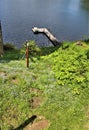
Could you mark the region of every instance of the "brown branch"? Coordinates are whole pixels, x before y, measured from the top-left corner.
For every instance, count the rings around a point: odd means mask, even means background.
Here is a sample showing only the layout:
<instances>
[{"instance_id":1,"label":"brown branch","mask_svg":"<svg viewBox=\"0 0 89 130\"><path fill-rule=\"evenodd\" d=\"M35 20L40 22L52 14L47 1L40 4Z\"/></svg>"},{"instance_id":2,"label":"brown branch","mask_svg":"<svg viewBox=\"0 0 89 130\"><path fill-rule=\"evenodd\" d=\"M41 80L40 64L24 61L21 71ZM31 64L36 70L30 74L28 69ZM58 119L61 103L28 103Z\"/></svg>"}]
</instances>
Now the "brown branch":
<instances>
[{"instance_id":1,"label":"brown branch","mask_svg":"<svg viewBox=\"0 0 89 130\"><path fill-rule=\"evenodd\" d=\"M42 34L46 35L47 38L51 41L54 46L61 46L62 44L63 43L58 40L57 39L52 33L50 33L48 29L44 28L40 28L34 27L33 29L32 27L32 32L33 30L34 34L44 33Z\"/></svg>"}]
</instances>

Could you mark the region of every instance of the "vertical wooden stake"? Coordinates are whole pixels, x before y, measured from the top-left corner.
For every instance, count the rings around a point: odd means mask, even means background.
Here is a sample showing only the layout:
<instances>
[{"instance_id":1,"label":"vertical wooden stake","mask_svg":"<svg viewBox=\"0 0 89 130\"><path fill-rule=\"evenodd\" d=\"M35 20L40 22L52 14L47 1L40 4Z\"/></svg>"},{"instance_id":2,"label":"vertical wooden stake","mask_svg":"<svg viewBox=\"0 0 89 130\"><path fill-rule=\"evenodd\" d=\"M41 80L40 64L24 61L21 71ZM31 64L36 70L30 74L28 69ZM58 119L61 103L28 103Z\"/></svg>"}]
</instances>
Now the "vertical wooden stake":
<instances>
[{"instance_id":1,"label":"vertical wooden stake","mask_svg":"<svg viewBox=\"0 0 89 130\"><path fill-rule=\"evenodd\" d=\"M27 68L29 68L29 46L27 42L26 54L26 58Z\"/></svg>"}]
</instances>

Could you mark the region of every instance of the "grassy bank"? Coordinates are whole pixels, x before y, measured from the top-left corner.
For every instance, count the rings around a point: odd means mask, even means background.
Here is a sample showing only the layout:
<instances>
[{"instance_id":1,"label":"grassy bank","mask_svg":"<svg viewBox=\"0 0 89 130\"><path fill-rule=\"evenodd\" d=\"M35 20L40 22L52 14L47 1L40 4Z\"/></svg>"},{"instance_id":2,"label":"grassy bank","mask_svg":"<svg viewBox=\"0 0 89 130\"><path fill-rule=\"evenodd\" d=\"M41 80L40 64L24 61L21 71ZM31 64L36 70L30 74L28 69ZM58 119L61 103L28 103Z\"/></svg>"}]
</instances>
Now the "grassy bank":
<instances>
[{"instance_id":1,"label":"grassy bank","mask_svg":"<svg viewBox=\"0 0 89 130\"><path fill-rule=\"evenodd\" d=\"M36 51L30 49L30 53L29 64L29 68L26 68L26 60L24 54L25 54L24 50L6 50L4 56L0 60L0 116L0 130L20 130L24 129L25 130L30 129L28 130L33 130L36 125L37 130L41 129L54 130L88 130L89 128L89 71L89 45L85 43L81 42L81 45L78 41L77 43L64 43L61 48L56 47L52 47L42 48ZM46 126L39 125L40 121L42 125L42 120ZM33 118L36 117L36 119Z\"/></svg>"}]
</instances>

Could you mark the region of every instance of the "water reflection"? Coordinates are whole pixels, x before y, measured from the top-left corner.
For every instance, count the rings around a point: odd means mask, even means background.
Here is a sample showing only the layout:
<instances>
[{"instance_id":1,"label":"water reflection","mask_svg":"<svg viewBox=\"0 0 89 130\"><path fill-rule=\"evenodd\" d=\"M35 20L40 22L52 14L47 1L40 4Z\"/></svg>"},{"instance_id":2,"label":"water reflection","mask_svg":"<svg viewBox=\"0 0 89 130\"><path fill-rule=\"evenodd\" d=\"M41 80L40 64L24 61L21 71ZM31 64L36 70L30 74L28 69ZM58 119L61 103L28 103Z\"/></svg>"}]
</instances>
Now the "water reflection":
<instances>
[{"instance_id":1,"label":"water reflection","mask_svg":"<svg viewBox=\"0 0 89 130\"><path fill-rule=\"evenodd\" d=\"M26 41L27 40L31 40L35 39L39 45L45 44L49 41L42 35L36 36L32 33L31 29L33 26L42 27L46 27L52 31L56 36L58 39L63 40L74 40L81 39L87 35L88 35L88 17L89 19L88 13L89 13L86 7L87 7L88 3L84 2L86 1L89 2L88 0L44 0L0 0L0 18L2 21L3 36L4 42L10 42L15 44L15 45L20 47L22 43Z\"/></svg>"}]
</instances>

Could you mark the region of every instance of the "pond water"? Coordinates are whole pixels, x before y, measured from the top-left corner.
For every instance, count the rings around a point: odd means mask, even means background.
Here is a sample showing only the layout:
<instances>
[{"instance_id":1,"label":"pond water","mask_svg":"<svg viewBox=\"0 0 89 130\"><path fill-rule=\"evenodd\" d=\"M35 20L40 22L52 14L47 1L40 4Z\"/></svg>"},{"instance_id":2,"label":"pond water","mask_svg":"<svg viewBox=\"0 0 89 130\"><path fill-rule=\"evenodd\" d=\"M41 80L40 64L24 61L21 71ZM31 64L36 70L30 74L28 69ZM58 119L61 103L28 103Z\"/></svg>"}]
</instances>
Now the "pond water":
<instances>
[{"instance_id":1,"label":"pond water","mask_svg":"<svg viewBox=\"0 0 89 130\"><path fill-rule=\"evenodd\" d=\"M82 2L85 0L0 0L0 18L2 25L3 39L4 43L13 43L15 46L20 47L21 47L23 43L27 40L35 40L39 46L43 45L45 46L49 44L49 42L47 38L46 39L44 35L34 35L32 31L31 32L32 27L36 26L37 27L45 27L49 29L58 39L63 41L64 40L66 41L71 40L69 41L79 40L84 38L89 35L89 28L88 24L89 18L89 11L85 2Z\"/></svg>"}]
</instances>

